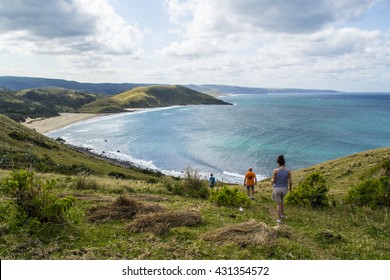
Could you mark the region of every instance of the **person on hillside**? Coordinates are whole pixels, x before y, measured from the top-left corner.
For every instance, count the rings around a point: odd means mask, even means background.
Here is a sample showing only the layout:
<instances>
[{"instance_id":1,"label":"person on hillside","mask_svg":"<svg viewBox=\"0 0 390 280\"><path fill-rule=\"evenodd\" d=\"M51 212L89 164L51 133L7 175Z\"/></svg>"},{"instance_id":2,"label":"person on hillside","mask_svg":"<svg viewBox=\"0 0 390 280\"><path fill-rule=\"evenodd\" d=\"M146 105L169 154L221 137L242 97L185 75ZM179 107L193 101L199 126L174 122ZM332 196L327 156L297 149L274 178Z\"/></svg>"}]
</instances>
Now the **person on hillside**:
<instances>
[{"instance_id":1,"label":"person on hillside","mask_svg":"<svg viewBox=\"0 0 390 280\"><path fill-rule=\"evenodd\" d=\"M291 192L292 190L292 179L291 172L285 166L285 160L283 155L279 155L277 159L277 164L280 166L276 169L274 169L272 177L271 182L273 188L272 195L272 199L276 202L277 206L277 213L278 217L277 219L277 223L282 223L284 216L284 198L288 191L288 186Z\"/></svg>"},{"instance_id":2,"label":"person on hillside","mask_svg":"<svg viewBox=\"0 0 390 280\"><path fill-rule=\"evenodd\" d=\"M216 179L211 172L209 179L209 185L212 190L216 184Z\"/></svg>"},{"instance_id":3,"label":"person on hillside","mask_svg":"<svg viewBox=\"0 0 390 280\"><path fill-rule=\"evenodd\" d=\"M247 173L245 175L244 181L244 185L247 189L247 194L250 199L254 200L254 189L256 184L257 186L257 181L256 174L254 173L252 168L249 168Z\"/></svg>"}]
</instances>

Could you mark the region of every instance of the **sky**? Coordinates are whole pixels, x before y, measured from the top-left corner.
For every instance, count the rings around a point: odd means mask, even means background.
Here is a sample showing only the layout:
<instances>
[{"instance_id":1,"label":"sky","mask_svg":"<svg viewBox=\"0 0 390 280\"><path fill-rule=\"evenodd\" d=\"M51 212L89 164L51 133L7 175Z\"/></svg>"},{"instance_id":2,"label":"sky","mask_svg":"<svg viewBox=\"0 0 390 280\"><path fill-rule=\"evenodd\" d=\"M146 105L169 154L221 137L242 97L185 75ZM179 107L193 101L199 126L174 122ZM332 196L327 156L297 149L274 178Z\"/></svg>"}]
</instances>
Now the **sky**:
<instances>
[{"instance_id":1,"label":"sky","mask_svg":"<svg viewBox=\"0 0 390 280\"><path fill-rule=\"evenodd\" d=\"M85 82L188 84L218 84L249 87L327 89L345 91L390 92L390 0L158 0L0 0L0 76L19 76L55 78Z\"/></svg>"}]
</instances>

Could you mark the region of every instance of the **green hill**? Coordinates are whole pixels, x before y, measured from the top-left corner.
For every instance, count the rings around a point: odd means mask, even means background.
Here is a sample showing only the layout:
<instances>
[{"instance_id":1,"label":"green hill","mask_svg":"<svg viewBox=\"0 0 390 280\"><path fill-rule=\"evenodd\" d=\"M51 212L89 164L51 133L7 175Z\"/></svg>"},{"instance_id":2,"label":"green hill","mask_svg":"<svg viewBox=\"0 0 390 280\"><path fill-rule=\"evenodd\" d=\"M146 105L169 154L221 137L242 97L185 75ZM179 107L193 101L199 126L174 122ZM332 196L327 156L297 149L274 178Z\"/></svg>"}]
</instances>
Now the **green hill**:
<instances>
[{"instance_id":1,"label":"green hill","mask_svg":"<svg viewBox=\"0 0 390 280\"><path fill-rule=\"evenodd\" d=\"M116 112L130 108L143 108L162 107L180 105L196 105L205 104L209 105L213 104L218 105L227 105L228 103L203 93L201 93L185 87L176 85L177 86L159 86L139 87L116 95L112 97L99 100L83 106L83 112Z\"/></svg>"},{"instance_id":2,"label":"green hill","mask_svg":"<svg viewBox=\"0 0 390 280\"><path fill-rule=\"evenodd\" d=\"M57 116L59 113L66 112L78 112L82 106L86 104L102 98L101 96L90 93L57 88L45 88L24 90L17 92L9 90L4 88L0 88L0 114L3 114L17 121L23 121L28 117L32 118Z\"/></svg>"},{"instance_id":3,"label":"green hill","mask_svg":"<svg viewBox=\"0 0 390 280\"><path fill-rule=\"evenodd\" d=\"M58 112L74 112L78 111L80 107L84 105L99 99L103 97L96 94L91 93L72 90L57 88L39 88L35 89L22 90L16 93L16 96L23 98L25 100L29 100L33 102L38 102L46 107L52 107Z\"/></svg>"},{"instance_id":4,"label":"green hill","mask_svg":"<svg viewBox=\"0 0 390 280\"><path fill-rule=\"evenodd\" d=\"M4 114L13 119L18 121L22 121L28 117L32 118L43 117L49 117L59 115L53 108L48 108L44 105L38 102L34 101L28 100L15 94L17 93L3 88L0 88L0 114Z\"/></svg>"}]
</instances>

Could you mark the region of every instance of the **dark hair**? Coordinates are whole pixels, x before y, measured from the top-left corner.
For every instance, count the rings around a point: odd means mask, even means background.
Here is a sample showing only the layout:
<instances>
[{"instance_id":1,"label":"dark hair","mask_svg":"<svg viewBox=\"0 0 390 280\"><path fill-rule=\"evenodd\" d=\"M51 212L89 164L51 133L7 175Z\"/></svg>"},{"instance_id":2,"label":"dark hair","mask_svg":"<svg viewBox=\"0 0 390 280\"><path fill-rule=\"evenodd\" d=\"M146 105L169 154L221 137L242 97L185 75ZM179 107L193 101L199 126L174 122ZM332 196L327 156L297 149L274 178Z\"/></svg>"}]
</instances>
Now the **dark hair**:
<instances>
[{"instance_id":1,"label":"dark hair","mask_svg":"<svg viewBox=\"0 0 390 280\"><path fill-rule=\"evenodd\" d=\"M285 160L283 155L279 155L277 161L277 163L281 165L285 165Z\"/></svg>"}]
</instances>

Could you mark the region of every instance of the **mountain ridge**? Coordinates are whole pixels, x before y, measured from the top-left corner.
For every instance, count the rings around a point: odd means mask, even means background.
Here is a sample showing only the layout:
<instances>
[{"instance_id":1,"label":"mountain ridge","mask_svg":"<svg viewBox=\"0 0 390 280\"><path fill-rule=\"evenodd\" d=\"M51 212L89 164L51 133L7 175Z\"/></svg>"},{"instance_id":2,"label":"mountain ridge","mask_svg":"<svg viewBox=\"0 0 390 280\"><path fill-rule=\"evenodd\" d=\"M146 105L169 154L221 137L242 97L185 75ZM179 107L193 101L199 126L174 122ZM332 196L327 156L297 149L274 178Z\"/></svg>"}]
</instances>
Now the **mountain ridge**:
<instances>
[{"instance_id":1,"label":"mountain ridge","mask_svg":"<svg viewBox=\"0 0 390 280\"><path fill-rule=\"evenodd\" d=\"M70 81L63 79L38 78L34 77L0 76L0 87L4 87L8 89L17 91L25 89L48 87L57 87L76 90L82 90L107 95L115 95L134 88L142 86L153 86L157 85L164 86L168 84L158 83L86 83L74 81ZM193 84L181 85L201 92L211 94L255 94L278 93L322 93L336 93L340 91L326 89L314 89L284 88L247 87L226 85L210 84L197 85Z\"/></svg>"}]
</instances>

